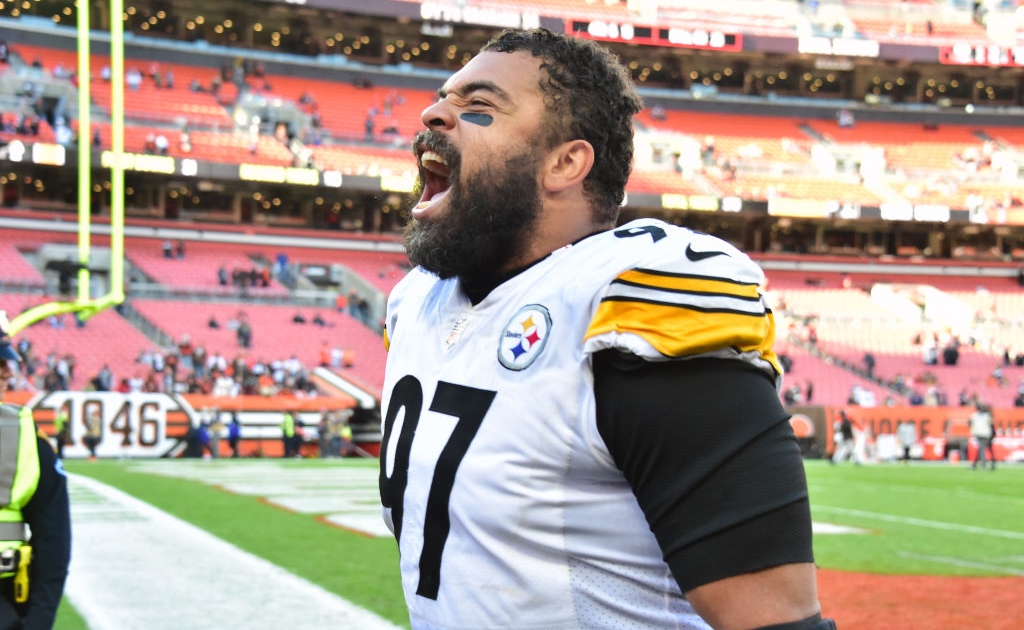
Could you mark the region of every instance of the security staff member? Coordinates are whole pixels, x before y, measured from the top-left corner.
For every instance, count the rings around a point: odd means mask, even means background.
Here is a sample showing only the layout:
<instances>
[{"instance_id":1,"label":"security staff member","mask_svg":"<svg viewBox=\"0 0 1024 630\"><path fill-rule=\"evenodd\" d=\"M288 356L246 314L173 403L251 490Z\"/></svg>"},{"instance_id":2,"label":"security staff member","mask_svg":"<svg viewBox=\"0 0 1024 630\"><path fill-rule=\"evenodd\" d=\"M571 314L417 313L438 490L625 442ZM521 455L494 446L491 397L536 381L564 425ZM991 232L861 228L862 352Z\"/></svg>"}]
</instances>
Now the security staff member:
<instances>
[{"instance_id":1,"label":"security staff member","mask_svg":"<svg viewBox=\"0 0 1024 630\"><path fill-rule=\"evenodd\" d=\"M283 419L280 425L282 432L282 440L284 452L282 457L287 458L298 456L299 452L298 435L296 429L296 419L293 413L288 410L284 410Z\"/></svg>"},{"instance_id":2,"label":"security staff member","mask_svg":"<svg viewBox=\"0 0 1024 630\"><path fill-rule=\"evenodd\" d=\"M31 411L27 408L4 404L0 408L0 630L48 630L52 628L62 596L70 560L71 528L66 475L48 440L38 434ZM12 347L6 331L9 327L6 314L0 310L0 402L21 359Z\"/></svg>"}]
</instances>

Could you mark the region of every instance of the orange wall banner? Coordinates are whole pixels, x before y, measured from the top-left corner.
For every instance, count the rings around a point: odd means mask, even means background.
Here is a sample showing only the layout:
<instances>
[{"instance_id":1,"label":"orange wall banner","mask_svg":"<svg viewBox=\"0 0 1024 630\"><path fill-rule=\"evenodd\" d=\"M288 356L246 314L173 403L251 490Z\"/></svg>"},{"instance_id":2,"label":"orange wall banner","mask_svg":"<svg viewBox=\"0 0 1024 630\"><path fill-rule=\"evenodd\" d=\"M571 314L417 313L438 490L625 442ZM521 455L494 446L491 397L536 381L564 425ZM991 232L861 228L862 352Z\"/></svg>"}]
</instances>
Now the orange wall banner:
<instances>
[{"instance_id":1,"label":"orange wall banner","mask_svg":"<svg viewBox=\"0 0 1024 630\"><path fill-rule=\"evenodd\" d=\"M845 406L826 408L827 452L832 451L834 433L840 418L839 412L844 411L858 430L870 429L872 435L895 434L899 424L906 420L913 422L917 430L918 442L924 445L924 459L944 459L947 445L966 448L970 440L968 423L974 407L937 407L913 406L871 407ZM1016 439L1024 434L1024 408L993 409L995 431L997 435L996 442L1000 447L996 452L1000 459L1005 459L1015 452Z\"/></svg>"},{"instance_id":2,"label":"orange wall banner","mask_svg":"<svg viewBox=\"0 0 1024 630\"><path fill-rule=\"evenodd\" d=\"M177 457L184 448L186 435L191 427L197 427L202 421L219 419L226 427L232 412L237 413L242 429L243 454L280 455L282 431L280 426L285 411L292 411L305 427L317 427L322 412L353 409L356 405L354 399L344 396L306 398L247 396L223 398L209 396L135 392L131 393L84 391L57 391L53 392L9 392L4 398L4 402L32 407L38 428L50 437L55 435L53 420L59 409L67 411L71 439L64 449L65 458L89 457L89 452L84 443L88 416L100 419L101 438L95 452L100 457ZM227 454L226 429L221 432L220 453Z\"/></svg>"},{"instance_id":3,"label":"orange wall banner","mask_svg":"<svg viewBox=\"0 0 1024 630\"><path fill-rule=\"evenodd\" d=\"M971 413L975 410L971 407L937 407L913 406L871 407L846 406L827 408L829 445L831 444L835 422L839 420L839 411L843 410L855 425L870 427L872 435L895 434L899 424L905 420L913 421L916 427L919 439L931 437L945 437L948 431L954 437L966 437L964 430ZM1024 408L993 409L995 428L998 434L1017 434L1024 433Z\"/></svg>"}]
</instances>

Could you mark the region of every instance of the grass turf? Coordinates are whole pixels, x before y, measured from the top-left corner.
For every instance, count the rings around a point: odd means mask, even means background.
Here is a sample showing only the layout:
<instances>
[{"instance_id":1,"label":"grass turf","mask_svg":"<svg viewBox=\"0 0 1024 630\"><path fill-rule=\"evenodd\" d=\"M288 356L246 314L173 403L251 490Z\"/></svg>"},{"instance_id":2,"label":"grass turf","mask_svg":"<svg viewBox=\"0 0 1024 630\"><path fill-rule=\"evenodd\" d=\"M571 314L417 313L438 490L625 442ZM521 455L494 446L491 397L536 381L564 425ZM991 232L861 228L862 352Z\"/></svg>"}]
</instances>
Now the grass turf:
<instances>
[{"instance_id":1,"label":"grass turf","mask_svg":"<svg viewBox=\"0 0 1024 630\"><path fill-rule=\"evenodd\" d=\"M857 528L860 533L815 535L816 558L820 567L870 573L979 576L1024 574L1024 466L1003 466L993 472L943 464L830 465L823 461L807 461L806 465L814 521ZM146 461L107 461L94 462L68 461L68 469L109 484L317 584L401 626L409 627L401 590L394 539L362 536L318 521L314 515L288 512L261 501L259 497L238 495L195 480L146 473ZM375 461L276 460L286 469L298 470L328 466L377 466ZM77 630L71 609L65 604L57 627ZM245 460L226 465L246 466Z\"/></svg>"},{"instance_id":2,"label":"grass turf","mask_svg":"<svg viewBox=\"0 0 1024 630\"><path fill-rule=\"evenodd\" d=\"M971 470L969 465L930 464L830 465L821 461L806 462L814 521L861 528L865 533L852 535L823 534L815 537L816 560L821 567L872 573L973 576L1024 576L1024 467L1005 465L994 470Z\"/></svg>"},{"instance_id":3,"label":"grass turf","mask_svg":"<svg viewBox=\"0 0 1024 630\"><path fill-rule=\"evenodd\" d=\"M259 497L238 495L192 480L144 473L146 462L103 460L95 462L67 461L66 466L69 471L91 477L119 489L196 526L252 554L263 558L399 625L408 626L408 618L400 584L397 547L393 538L374 538L331 526L317 520L315 515L289 512L261 501ZM297 468L323 466L322 460L281 460L285 466ZM348 460L333 465L371 465L376 468L376 462Z\"/></svg>"}]
</instances>

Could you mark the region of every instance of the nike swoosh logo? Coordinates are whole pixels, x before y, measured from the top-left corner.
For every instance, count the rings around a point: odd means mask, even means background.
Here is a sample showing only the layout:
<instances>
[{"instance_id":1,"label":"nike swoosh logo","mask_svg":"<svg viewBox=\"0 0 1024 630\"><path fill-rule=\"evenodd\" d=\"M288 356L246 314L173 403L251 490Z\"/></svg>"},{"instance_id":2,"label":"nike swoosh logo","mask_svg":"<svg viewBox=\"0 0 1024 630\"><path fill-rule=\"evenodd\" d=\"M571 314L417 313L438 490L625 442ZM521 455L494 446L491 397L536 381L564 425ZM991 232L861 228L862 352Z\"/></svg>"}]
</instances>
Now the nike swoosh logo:
<instances>
[{"instance_id":1,"label":"nike swoosh logo","mask_svg":"<svg viewBox=\"0 0 1024 630\"><path fill-rule=\"evenodd\" d=\"M707 251L696 251L692 249L692 244L688 244L685 253L687 259L691 261L696 262L721 255L728 255L724 252L715 250Z\"/></svg>"}]
</instances>

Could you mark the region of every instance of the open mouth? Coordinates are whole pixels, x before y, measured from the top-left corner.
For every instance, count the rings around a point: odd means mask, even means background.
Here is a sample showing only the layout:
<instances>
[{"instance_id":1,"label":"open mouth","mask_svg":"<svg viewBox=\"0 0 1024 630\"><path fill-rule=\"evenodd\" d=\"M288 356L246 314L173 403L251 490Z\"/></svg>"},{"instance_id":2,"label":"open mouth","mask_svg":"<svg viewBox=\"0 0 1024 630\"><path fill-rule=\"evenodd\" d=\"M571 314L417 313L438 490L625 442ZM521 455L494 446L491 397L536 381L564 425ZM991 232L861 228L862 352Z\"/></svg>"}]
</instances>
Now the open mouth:
<instances>
[{"instance_id":1,"label":"open mouth","mask_svg":"<svg viewBox=\"0 0 1024 630\"><path fill-rule=\"evenodd\" d=\"M450 180L451 170L447 161L442 155L435 151L427 149L422 151L419 157L420 175L423 182L423 193L415 209L423 209L440 199L449 189L451 184Z\"/></svg>"},{"instance_id":2,"label":"open mouth","mask_svg":"<svg viewBox=\"0 0 1024 630\"><path fill-rule=\"evenodd\" d=\"M430 200L447 190L450 185L449 179L450 171L447 161L439 154L433 151L427 150L420 157L421 170L424 180L424 192L422 200Z\"/></svg>"}]
</instances>

